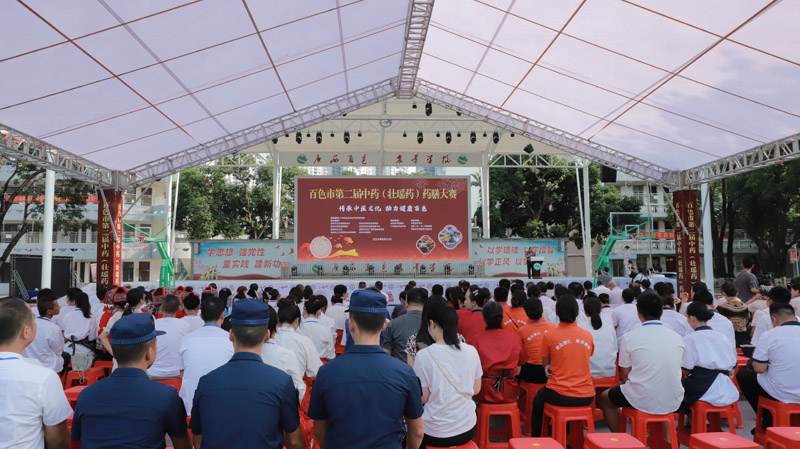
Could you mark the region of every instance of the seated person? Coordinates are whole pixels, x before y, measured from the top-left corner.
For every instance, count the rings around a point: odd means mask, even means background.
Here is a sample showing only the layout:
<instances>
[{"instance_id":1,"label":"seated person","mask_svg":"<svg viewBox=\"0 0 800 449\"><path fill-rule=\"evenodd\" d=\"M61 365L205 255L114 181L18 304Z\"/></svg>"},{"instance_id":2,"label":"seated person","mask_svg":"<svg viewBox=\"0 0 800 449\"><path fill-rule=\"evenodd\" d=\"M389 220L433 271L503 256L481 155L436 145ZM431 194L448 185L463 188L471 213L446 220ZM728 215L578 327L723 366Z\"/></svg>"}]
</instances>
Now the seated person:
<instances>
[{"instance_id":1,"label":"seated person","mask_svg":"<svg viewBox=\"0 0 800 449\"><path fill-rule=\"evenodd\" d=\"M524 309L531 322L520 329L519 334L522 340L526 355L526 362L522 367L519 376L520 381L536 384L543 384L547 383L547 379L542 362L542 342L545 334L557 328L555 324L542 319L543 305L539 298L528 298L524 305Z\"/></svg>"},{"instance_id":2,"label":"seated person","mask_svg":"<svg viewBox=\"0 0 800 449\"><path fill-rule=\"evenodd\" d=\"M640 294L635 307L642 325L625 334L620 340L619 357L620 379L624 384L604 391L601 396L601 403L606 421L612 432L620 431L620 407L630 407L650 414L661 415L675 412L679 407L684 395L681 379L682 375L681 368L684 359L685 347L682 338L659 320L663 311L661 297L654 293Z\"/></svg>"},{"instance_id":3,"label":"seated person","mask_svg":"<svg viewBox=\"0 0 800 449\"><path fill-rule=\"evenodd\" d=\"M590 320L579 325L592 335L595 346L595 350L590 360L591 372L593 378L606 378L615 377L617 369L616 364L618 349L616 334L612 324L602 318L601 313L602 309L600 300L594 297L590 297L584 300L584 313Z\"/></svg>"},{"instance_id":4,"label":"seated person","mask_svg":"<svg viewBox=\"0 0 800 449\"><path fill-rule=\"evenodd\" d=\"M750 332L748 324L750 313L747 306L740 300L736 297L737 291L733 283L729 282L724 282L721 287L723 295L723 299L716 307L717 312L731 321L734 329L737 347L750 342Z\"/></svg>"},{"instance_id":5,"label":"seated person","mask_svg":"<svg viewBox=\"0 0 800 449\"><path fill-rule=\"evenodd\" d=\"M576 322L579 312L578 303L572 295L565 294L556 301L556 313L560 321L558 327L544 335L542 346L542 361L548 380L546 386L541 388L533 400L531 423L533 437L541 437L543 412L546 403L563 407L581 407L591 405L596 397L590 369L590 358L594 351L592 335L584 329L580 328Z\"/></svg>"},{"instance_id":6,"label":"seated person","mask_svg":"<svg viewBox=\"0 0 800 449\"><path fill-rule=\"evenodd\" d=\"M523 347L521 338L517 333L504 330L502 326L504 315L504 311L501 305L496 302L490 302L485 305L482 315L487 328L475 342L474 346L479 355L483 373L480 391L474 398L477 402L496 403L515 403L519 390L519 385L516 379L522 365L527 361L527 355Z\"/></svg>"},{"instance_id":7,"label":"seated person","mask_svg":"<svg viewBox=\"0 0 800 449\"><path fill-rule=\"evenodd\" d=\"M686 352L683 368L684 372L687 376L682 382L684 389L684 398L681 404L681 409L685 409L690 407L699 400L718 407L726 406L738 401L739 393L730 377L737 363L735 354L730 352L730 341L726 336L718 332L714 332L707 324L713 314L702 304L698 302L691 302L687 308L688 323L695 331L684 337Z\"/></svg>"},{"instance_id":8,"label":"seated person","mask_svg":"<svg viewBox=\"0 0 800 449\"><path fill-rule=\"evenodd\" d=\"M471 290L467 293L464 305L469 312L458 319L458 333L462 335L469 344L474 343L478 335L482 334L485 328L485 324L483 320L482 310L489 297L480 289Z\"/></svg>"},{"instance_id":9,"label":"seated person","mask_svg":"<svg viewBox=\"0 0 800 449\"><path fill-rule=\"evenodd\" d=\"M774 328L769 310L772 304L778 303L785 304L790 304L791 300L791 293L787 288L780 286L775 286L768 291L766 300L767 308L765 311L757 312L753 315L753 330L751 342L752 345L758 347L760 338L762 334Z\"/></svg>"},{"instance_id":10,"label":"seated person","mask_svg":"<svg viewBox=\"0 0 800 449\"><path fill-rule=\"evenodd\" d=\"M162 304L163 316L155 321L155 329L166 333L157 337L157 354L156 359L152 366L147 370L148 376L154 379L179 378L181 374L179 350L184 337L191 331L191 325L187 322L176 317L180 304L179 299L173 295L165 295Z\"/></svg>"}]
</instances>

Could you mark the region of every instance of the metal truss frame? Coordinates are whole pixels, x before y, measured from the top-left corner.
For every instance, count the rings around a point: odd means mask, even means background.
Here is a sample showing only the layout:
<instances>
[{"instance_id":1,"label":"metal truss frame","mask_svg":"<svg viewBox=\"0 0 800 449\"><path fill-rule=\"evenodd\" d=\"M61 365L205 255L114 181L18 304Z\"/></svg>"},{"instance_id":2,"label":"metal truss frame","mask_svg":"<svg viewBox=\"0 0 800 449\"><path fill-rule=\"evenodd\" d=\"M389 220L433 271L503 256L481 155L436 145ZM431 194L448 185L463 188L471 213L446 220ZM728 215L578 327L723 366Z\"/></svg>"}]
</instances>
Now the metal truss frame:
<instances>
[{"instance_id":1,"label":"metal truss frame","mask_svg":"<svg viewBox=\"0 0 800 449\"><path fill-rule=\"evenodd\" d=\"M233 154L205 163L200 167L215 168L247 168L256 167L273 166L273 156L269 153L243 153L242 152Z\"/></svg>"},{"instance_id":2,"label":"metal truss frame","mask_svg":"<svg viewBox=\"0 0 800 449\"><path fill-rule=\"evenodd\" d=\"M734 155L681 172L683 185L692 186L731 176L736 174L748 172L759 168L793 159L800 158L800 133L744 151Z\"/></svg>"},{"instance_id":3,"label":"metal truss frame","mask_svg":"<svg viewBox=\"0 0 800 449\"><path fill-rule=\"evenodd\" d=\"M40 167L52 170L60 174L103 188L113 188L117 187L119 173L103 167L32 136L0 123L0 154L13 159L20 159Z\"/></svg>"},{"instance_id":4,"label":"metal truss frame","mask_svg":"<svg viewBox=\"0 0 800 449\"><path fill-rule=\"evenodd\" d=\"M415 92L417 76L427 33L429 26L435 0L411 0L405 30L405 44L396 84L397 98L405 99L413 97Z\"/></svg>"},{"instance_id":5,"label":"metal truss frame","mask_svg":"<svg viewBox=\"0 0 800 449\"><path fill-rule=\"evenodd\" d=\"M379 102L394 96L393 79L388 79L297 111L242 130L206 143L133 168L128 171L134 179L119 186L123 188L129 185L144 183L232 154L278 137Z\"/></svg>"},{"instance_id":6,"label":"metal truss frame","mask_svg":"<svg viewBox=\"0 0 800 449\"><path fill-rule=\"evenodd\" d=\"M527 154L523 155L501 154L495 154L490 157L488 166L492 168L583 168L583 164L579 161L575 160L571 161L566 159L551 155L545 155Z\"/></svg>"},{"instance_id":7,"label":"metal truss frame","mask_svg":"<svg viewBox=\"0 0 800 449\"><path fill-rule=\"evenodd\" d=\"M490 123L534 140L537 140L571 154L588 159L633 175L652 179L655 183L674 188L678 185L678 172L645 161L610 148L590 141L531 119L508 111L429 82L417 79L416 97L418 97L481 119Z\"/></svg>"}]
</instances>

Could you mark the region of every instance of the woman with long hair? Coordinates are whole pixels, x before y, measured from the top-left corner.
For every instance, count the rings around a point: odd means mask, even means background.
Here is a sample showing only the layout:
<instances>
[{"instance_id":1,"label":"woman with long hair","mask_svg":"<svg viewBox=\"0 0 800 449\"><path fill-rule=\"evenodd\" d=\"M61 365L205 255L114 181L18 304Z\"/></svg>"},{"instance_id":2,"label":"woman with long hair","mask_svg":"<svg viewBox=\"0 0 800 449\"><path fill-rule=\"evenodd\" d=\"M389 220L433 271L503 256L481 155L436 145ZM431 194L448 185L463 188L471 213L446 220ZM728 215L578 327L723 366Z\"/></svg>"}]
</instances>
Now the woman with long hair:
<instances>
[{"instance_id":1,"label":"woman with long hair","mask_svg":"<svg viewBox=\"0 0 800 449\"><path fill-rule=\"evenodd\" d=\"M64 336L67 341L65 349L73 355L77 353L88 353L93 352L92 348L96 347L96 340L98 336L97 321L93 319L88 295L84 292L80 292L75 295L74 300L76 308L63 316L62 320Z\"/></svg>"},{"instance_id":2,"label":"woman with long hair","mask_svg":"<svg viewBox=\"0 0 800 449\"><path fill-rule=\"evenodd\" d=\"M458 318L455 310L447 305L445 301L436 301L428 310L423 325L427 326L428 334L434 342L418 352L414 365L414 370L420 380L424 410L422 418L425 432L420 449L428 446L447 447L465 444L471 440L474 434L476 424L475 403L471 398L480 391L482 371L478 353L474 347L459 341L457 329Z\"/></svg>"},{"instance_id":3,"label":"woman with long hair","mask_svg":"<svg viewBox=\"0 0 800 449\"><path fill-rule=\"evenodd\" d=\"M594 352L590 359L591 374L593 378L607 378L616 376L616 364L618 348L616 332L612 325L607 321L603 319L601 314L603 306L599 299L593 297L589 297L583 301L585 315L590 319L586 322L578 324L592 335L595 347Z\"/></svg>"},{"instance_id":4,"label":"woman with long hair","mask_svg":"<svg viewBox=\"0 0 800 449\"><path fill-rule=\"evenodd\" d=\"M256 283L251 283L247 292L247 297L254 299L258 299L258 284Z\"/></svg>"}]
</instances>

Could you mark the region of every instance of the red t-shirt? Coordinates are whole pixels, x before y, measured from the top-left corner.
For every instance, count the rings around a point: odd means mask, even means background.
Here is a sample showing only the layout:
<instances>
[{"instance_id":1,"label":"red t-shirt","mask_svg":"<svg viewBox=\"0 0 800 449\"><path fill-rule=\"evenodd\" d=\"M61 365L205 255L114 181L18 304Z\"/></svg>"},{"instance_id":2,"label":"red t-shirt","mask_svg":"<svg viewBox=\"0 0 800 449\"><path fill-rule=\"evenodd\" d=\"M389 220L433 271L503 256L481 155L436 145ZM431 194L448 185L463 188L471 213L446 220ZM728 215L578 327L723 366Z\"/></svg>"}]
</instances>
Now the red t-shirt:
<instances>
[{"instance_id":1,"label":"red t-shirt","mask_svg":"<svg viewBox=\"0 0 800 449\"><path fill-rule=\"evenodd\" d=\"M498 379L485 378L488 376L498 377L505 370L502 377L509 378L515 377L517 373L517 368L525 363L527 359L520 337L502 329L485 330L479 334L473 345L478 352L483 372L482 387L479 394L474 397L479 402L499 403L514 402L519 389L511 389L509 385L504 385L499 392L492 387ZM509 380L515 384L517 381Z\"/></svg>"},{"instance_id":2,"label":"red t-shirt","mask_svg":"<svg viewBox=\"0 0 800 449\"><path fill-rule=\"evenodd\" d=\"M591 374L590 359L594 351L593 336L586 330L581 328L575 323L561 322L557 328L544 334L542 345L542 357L550 357L552 376L547 383L548 388L560 394L571 397L585 398L594 396L595 392Z\"/></svg>"},{"instance_id":3,"label":"red t-shirt","mask_svg":"<svg viewBox=\"0 0 800 449\"><path fill-rule=\"evenodd\" d=\"M527 357L527 363L538 365L542 365L542 343L545 333L555 330L557 326L543 319L539 319L519 329L519 335L523 343Z\"/></svg>"},{"instance_id":4,"label":"red t-shirt","mask_svg":"<svg viewBox=\"0 0 800 449\"><path fill-rule=\"evenodd\" d=\"M516 333L518 333L520 329L529 323L529 320L527 315L522 307L515 308L505 305L503 307L504 316L503 314L503 329Z\"/></svg>"},{"instance_id":5,"label":"red t-shirt","mask_svg":"<svg viewBox=\"0 0 800 449\"><path fill-rule=\"evenodd\" d=\"M483 319L482 310L474 310L463 314L459 319L458 327L458 331L464 338L467 343L474 346L474 342L477 340L478 336L485 331L486 325Z\"/></svg>"}]
</instances>

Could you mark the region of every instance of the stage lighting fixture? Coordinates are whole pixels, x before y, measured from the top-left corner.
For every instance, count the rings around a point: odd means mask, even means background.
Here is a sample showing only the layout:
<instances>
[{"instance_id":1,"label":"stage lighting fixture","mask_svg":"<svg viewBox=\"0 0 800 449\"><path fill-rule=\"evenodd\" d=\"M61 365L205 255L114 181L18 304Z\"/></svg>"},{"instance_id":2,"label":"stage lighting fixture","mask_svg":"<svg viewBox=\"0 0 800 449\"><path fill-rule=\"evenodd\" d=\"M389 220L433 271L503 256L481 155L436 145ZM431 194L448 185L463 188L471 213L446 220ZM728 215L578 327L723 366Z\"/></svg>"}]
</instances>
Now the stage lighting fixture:
<instances>
[{"instance_id":1,"label":"stage lighting fixture","mask_svg":"<svg viewBox=\"0 0 800 449\"><path fill-rule=\"evenodd\" d=\"M423 134L420 130L417 135L417 140L418 144L422 144L423 142Z\"/></svg>"},{"instance_id":2,"label":"stage lighting fixture","mask_svg":"<svg viewBox=\"0 0 800 449\"><path fill-rule=\"evenodd\" d=\"M432 104L429 102L427 102L425 106L425 112L426 116L430 116L432 113Z\"/></svg>"},{"instance_id":3,"label":"stage lighting fixture","mask_svg":"<svg viewBox=\"0 0 800 449\"><path fill-rule=\"evenodd\" d=\"M534 152L534 147L529 142L524 148L525 153L530 154Z\"/></svg>"},{"instance_id":4,"label":"stage lighting fixture","mask_svg":"<svg viewBox=\"0 0 800 449\"><path fill-rule=\"evenodd\" d=\"M471 144L475 144L477 139L476 134L473 130L470 134L470 140Z\"/></svg>"},{"instance_id":5,"label":"stage lighting fixture","mask_svg":"<svg viewBox=\"0 0 800 449\"><path fill-rule=\"evenodd\" d=\"M362 137L362 133L363 132L359 131L357 136L360 137Z\"/></svg>"},{"instance_id":6,"label":"stage lighting fixture","mask_svg":"<svg viewBox=\"0 0 800 449\"><path fill-rule=\"evenodd\" d=\"M450 131L447 131L445 137L446 143L449 144L450 144L452 140L452 136Z\"/></svg>"},{"instance_id":7,"label":"stage lighting fixture","mask_svg":"<svg viewBox=\"0 0 800 449\"><path fill-rule=\"evenodd\" d=\"M461 116L462 115L461 111L456 110L458 111L456 111L457 116Z\"/></svg>"},{"instance_id":8,"label":"stage lighting fixture","mask_svg":"<svg viewBox=\"0 0 800 449\"><path fill-rule=\"evenodd\" d=\"M405 130L403 133L403 137L406 138L407 136L407 134Z\"/></svg>"},{"instance_id":9,"label":"stage lighting fixture","mask_svg":"<svg viewBox=\"0 0 800 449\"><path fill-rule=\"evenodd\" d=\"M346 144L349 144L350 140L350 135L348 131L345 131L343 139Z\"/></svg>"},{"instance_id":10,"label":"stage lighting fixture","mask_svg":"<svg viewBox=\"0 0 800 449\"><path fill-rule=\"evenodd\" d=\"M458 131L456 137L459 138L461 137L461 135L460 131Z\"/></svg>"},{"instance_id":11,"label":"stage lighting fixture","mask_svg":"<svg viewBox=\"0 0 800 449\"><path fill-rule=\"evenodd\" d=\"M278 142L278 138L276 137L277 138L273 138L272 141L273 144L277 144Z\"/></svg>"},{"instance_id":12,"label":"stage lighting fixture","mask_svg":"<svg viewBox=\"0 0 800 449\"><path fill-rule=\"evenodd\" d=\"M417 109L417 106L415 102L413 102L412 105L412 109Z\"/></svg>"},{"instance_id":13,"label":"stage lighting fixture","mask_svg":"<svg viewBox=\"0 0 800 449\"><path fill-rule=\"evenodd\" d=\"M287 138L289 138L289 133L286 133L285 136Z\"/></svg>"},{"instance_id":14,"label":"stage lighting fixture","mask_svg":"<svg viewBox=\"0 0 800 449\"><path fill-rule=\"evenodd\" d=\"M441 132L437 131L436 136L438 139L440 137L440 133Z\"/></svg>"},{"instance_id":15,"label":"stage lighting fixture","mask_svg":"<svg viewBox=\"0 0 800 449\"><path fill-rule=\"evenodd\" d=\"M316 134L316 139L315 139L318 144L321 144L322 140L322 133L319 131L317 131Z\"/></svg>"},{"instance_id":16,"label":"stage lighting fixture","mask_svg":"<svg viewBox=\"0 0 800 449\"><path fill-rule=\"evenodd\" d=\"M485 130L483 133L483 137L486 138L487 136L487 134Z\"/></svg>"},{"instance_id":17,"label":"stage lighting fixture","mask_svg":"<svg viewBox=\"0 0 800 449\"><path fill-rule=\"evenodd\" d=\"M330 137L333 138L334 137L334 133L332 132L331 131Z\"/></svg>"},{"instance_id":18,"label":"stage lighting fixture","mask_svg":"<svg viewBox=\"0 0 800 449\"><path fill-rule=\"evenodd\" d=\"M510 137L512 138L516 136L515 135L512 131L512 133L510 133Z\"/></svg>"},{"instance_id":19,"label":"stage lighting fixture","mask_svg":"<svg viewBox=\"0 0 800 449\"><path fill-rule=\"evenodd\" d=\"M301 132L297 132L296 135L296 140L297 144L301 144L302 140L302 134Z\"/></svg>"},{"instance_id":20,"label":"stage lighting fixture","mask_svg":"<svg viewBox=\"0 0 800 449\"><path fill-rule=\"evenodd\" d=\"M498 144L500 139L499 134L496 130L494 133L493 131L492 139L494 144Z\"/></svg>"}]
</instances>

